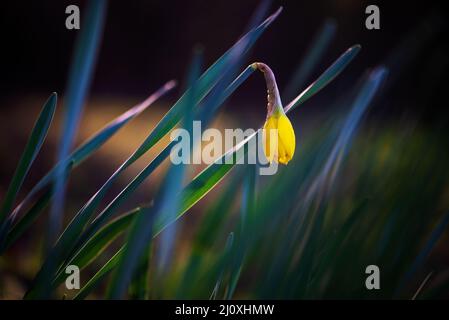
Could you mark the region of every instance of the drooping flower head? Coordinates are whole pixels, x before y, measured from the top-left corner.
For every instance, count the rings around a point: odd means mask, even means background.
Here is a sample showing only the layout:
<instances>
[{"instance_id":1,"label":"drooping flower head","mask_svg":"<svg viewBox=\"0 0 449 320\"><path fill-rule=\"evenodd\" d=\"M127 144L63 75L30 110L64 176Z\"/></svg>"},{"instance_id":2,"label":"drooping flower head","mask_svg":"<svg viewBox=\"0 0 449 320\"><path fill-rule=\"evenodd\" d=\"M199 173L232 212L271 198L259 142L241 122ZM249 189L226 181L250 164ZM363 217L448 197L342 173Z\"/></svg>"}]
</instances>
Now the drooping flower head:
<instances>
[{"instance_id":1,"label":"drooping flower head","mask_svg":"<svg viewBox=\"0 0 449 320\"><path fill-rule=\"evenodd\" d=\"M295 134L290 121L286 115L283 108L279 92L274 75L271 69L264 63L257 62L252 64L252 68L260 70L264 75L267 87L267 117L263 129L263 133L264 153L270 163L275 162L283 164L287 164L293 157L295 149Z\"/></svg>"}]
</instances>

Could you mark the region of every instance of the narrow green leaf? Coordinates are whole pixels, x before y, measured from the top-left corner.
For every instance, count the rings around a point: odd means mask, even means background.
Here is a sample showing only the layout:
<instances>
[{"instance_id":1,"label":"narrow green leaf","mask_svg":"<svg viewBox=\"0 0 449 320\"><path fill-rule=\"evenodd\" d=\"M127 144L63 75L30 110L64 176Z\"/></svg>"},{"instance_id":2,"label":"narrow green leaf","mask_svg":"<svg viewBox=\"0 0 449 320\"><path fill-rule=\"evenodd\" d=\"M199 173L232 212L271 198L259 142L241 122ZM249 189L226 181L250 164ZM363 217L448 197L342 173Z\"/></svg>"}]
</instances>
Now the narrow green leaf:
<instances>
[{"instance_id":1,"label":"narrow green leaf","mask_svg":"<svg viewBox=\"0 0 449 320\"><path fill-rule=\"evenodd\" d=\"M238 281L240 278L241 273L243 268L243 261L242 259L242 263L233 270L232 269L232 273L230 276L229 284L227 292L225 298L227 300L231 300L233 296L238 283Z\"/></svg>"},{"instance_id":2,"label":"narrow green leaf","mask_svg":"<svg viewBox=\"0 0 449 320\"><path fill-rule=\"evenodd\" d=\"M205 210L204 218L201 221L194 238L190 257L186 267L184 269L181 283L177 290L176 299L189 298L195 298L195 291L200 290L199 286L192 287L190 283L197 281L201 272L200 267L204 260L204 253L211 250L215 240L225 220L231 213L233 209L232 205L240 192L241 177L240 173L244 170L236 170L232 175L231 180L228 180L226 187L216 200L209 206Z\"/></svg>"},{"instance_id":3,"label":"narrow green leaf","mask_svg":"<svg viewBox=\"0 0 449 320\"><path fill-rule=\"evenodd\" d=\"M285 112L289 112L290 110L295 108L299 105L303 103L321 90L342 72L358 53L362 47L359 45L354 45L341 55L322 75L299 95L294 99L284 108Z\"/></svg>"},{"instance_id":4,"label":"narrow green leaf","mask_svg":"<svg viewBox=\"0 0 449 320\"><path fill-rule=\"evenodd\" d=\"M83 27L78 33L74 54L72 59L67 83L63 121L60 138L57 149L57 158L58 162L63 161L69 156L75 136L76 135L87 95L89 90L96 62L97 54L99 50L106 16L107 0L90 0L87 5L85 12L83 23ZM48 221L47 244L49 250L58 236L61 228L64 214L64 207L66 187L66 176L64 167L57 167L54 182L54 195L51 204Z\"/></svg>"},{"instance_id":5,"label":"narrow green leaf","mask_svg":"<svg viewBox=\"0 0 449 320\"><path fill-rule=\"evenodd\" d=\"M32 189L15 209L9 219L13 222L23 208L29 205L33 200L37 194L50 185L54 178L56 173L57 167L60 166L69 171L80 164L97 150L126 124L145 110L162 96L169 91L177 84L173 80L168 82L158 90L143 101L130 109L113 120L95 134L74 151L66 160L59 163L44 176ZM22 220L26 220L21 225L27 228L29 226L27 221L33 221L40 213L43 207L38 208L34 205L32 210L25 213ZM45 194L40 196L36 202L42 204L44 201Z\"/></svg>"},{"instance_id":6,"label":"narrow green leaf","mask_svg":"<svg viewBox=\"0 0 449 320\"><path fill-rule=\"evenodd\" d=\"M123 253L124 247L121 247L116 253L98 272L94 275L78 293L74 298L74 300L82 300L86 298L99 284L114 268L120 260Z\"/></svg>"},{"instance_id":7,"label":"narrow green leaf","mask_svg":"<svg viewBox=\"0 0 449 320\"><path fill-rule=\"evenodd\" d=\"M158 166L169 154L173 143L168 146L154 159L150 163L111 203L105 210L108 215L111 215L118 207L122 202L125 199L130 195L131 191L135 190L144 180L148 175L154 171ZM98 224L98 228L88 230L91 232L84 242L78 247L73 244L68 244L60 240L56 245L59 246L49 254L53 255L52 259L57 259L60 261L55 268L59 269L68 264L63 264L64 260L73 258L73 256L82 245L94 235L95 231L102 227ZM31 289L26 294L25 298L37 298L38 293L35 288L39 287L40 281L43 281L42 275L44 271L47 272L46 269L49 268L48 263L50 256L48 256L35 279L35 283ZM68 230L71 232L78 232L78 230L73 228ZM58 270L54 270L55 277ZM67 241L68 237L62 240ZM78 226L83 227L83 224ZM65 251L61 250L65 249Z\"/></svg>"},{"instance_id":8,"label":"narrow green leaf","mask_svg":"<svg viewBox=\"0 0 449 320\"><path fill-rule=\"evenodd\" d=\"M153 208L143 211L138 218L139 222L135 223L129 234L124 253L119 265L117 272L110 285L110 297L114 299L122 298L125 294L130 283L137 270L135 269L139 262L145 259L145 248L151 247L152 232L153 224L155 215L165 215L171 217L176 215L178 208L178 201L175 196L181 189L185 168L184 164L173 165L172 163L166 174L165 178L156 198L157 202ZM202 52L195 51L189 70L187 78L189 91L186 95L186 104L184 120L181 126L187 129L190 137L193 129L192 123L198 87L197 80L201 70ZM161 262L166 263L166 258L170 249L171 242L173 234L167 232L168 238L162 238L160 249L162 256ZM177 144L173 140L172 145Z\"/></svg>"},{"instance_id":9,"label":"narrow green leaf","mask_svg":"<svg viewBox=\"0 0 449 320\"><path fill-rule=\"evenodd\" d=\"M220 270L219 275L213 290L210 297L210 300L215 300L220 289L223 278L227 268L229 267L232 250L234 242L234 234L232 231L228 236L226 243L226 245L221 259L220 266Z\"/></svg>"},{"instance_id":10,"label":"narrow green leaf","mask_svg":"<svg viewBox=\"0 0 449 320\"><path fill-rule=\"evenodd\" d=\"M0 240L0 253L6 251L14 242L18 240L23 233L28 230L38 217L40 213L48 204L50 200L53 193L53 188L49 187L42 195L34 204L26 215L20 220L15 224L11 226L13 219L9 219L5 220L4 225L4 231L10 230L7 234L5 241ZM73 163L72 161L66 169L66 176L70 173Z\"/></svg>"},{"instance_id":11,"label":"narrow green leaf","mask_svg":"<svg viewBox=\"0 0 449 320\"><path fill-rule=\"evenodd\" d=\"M159 208L155 207L143 209L136 218L130 230L128 238L124 247L122 256L118 261L118 267L110 283L107 296L112 299L121 299L126 291L131 280L136 262L141 256L142 250L150 245L152 241L152 235L151 231L153 228L155 214L158 212Z\"/></svg>"},{"instance_id":12,"label":"narrow green leaf","mask_svg":"<svg viewBox=\"0 0 449 320\"><path fill-rule=\"evenodd\" d=\"M229 269L230 274L229 276L227 292L224 299L228 300L232 299L240 277L244 264L247 252L247 246L245 234L248 231L247 226L248 222L255 218L254 216L256 204L256 189L257 165L250 165L246 170L243 183L243 190L241 204L241 224L239 241L237 246L235 246L234 253L235 258Z\"/></svg>"},{"instance_id":13,"label":"narrow green leaf","mask_svg":"<svg viewBox=\"0 0 449 320\"><path fill-rule=\"evenodd\" d=\"M141 210L139 207L121 216L106 225L90 238L86 243L66 265L77 265L81 270L91 263L98 256L119 236L127 229L135 217ZM66 276L64 272L64 267L59 273L54 282L54 287L60 284Z\"/></svg>"},{"instance_id":14,"label":"narrow green leaf","mask_svg":"<svg viewBox=\"0 0 449 320\"><path fill-rule=\"evenodd\" d=\"M149 295L150 267L152 256L152 245L150 245L145 248L140 260L133 275L133 278L130 284L129 289L129 298L132 300L147 300Z\"/></svg>"},{"instance_id":15,"label":"narrow green leaf","mask_svg":"<svg viewBox=\"0 0 449 320\"><path fill-rule=\"evenodd\" d=\"M7 234L5 241L0 241L0 246L1 248L0 253L4 252L20 238L24 233L27 230L31 227L39 215L42 210L48 205L52 195L52 190L47 190L30 209L25 217L22 219L12 227L10 226L11 220L7 219L4 223L4 228L5 232L11 228L11 229Z\"/></svg>"},{"instance_id":16,"label":"narrow green leaf","mask_svg":"<svg viewBox=\"0 0 449 320\"><path fill-rule=\"evenodd\" d=\"M177 143L172 142L163 149L138 175L116 196L85 230L77 244L74 248L75 251L90 238L103 225L114 215L116 211L133 193L145 180L150 175L169 155L173 147Z\"/></svg>"},{"instance_id":17,"label":"narrow green leaf","mask_svg":"<svg viewBox=\"0 0 449 320\"><path fill-rule=\"evenodd\" d=\"M57 94L53 93L46 102L36 122L26 145L25 149L19 162L11 182L5 196L0 212L0 221L1 223L10 212L19 191L28 172L40 149L41 148L46 137L55 112L57 99Z\"/></svg>"}]
</instances>

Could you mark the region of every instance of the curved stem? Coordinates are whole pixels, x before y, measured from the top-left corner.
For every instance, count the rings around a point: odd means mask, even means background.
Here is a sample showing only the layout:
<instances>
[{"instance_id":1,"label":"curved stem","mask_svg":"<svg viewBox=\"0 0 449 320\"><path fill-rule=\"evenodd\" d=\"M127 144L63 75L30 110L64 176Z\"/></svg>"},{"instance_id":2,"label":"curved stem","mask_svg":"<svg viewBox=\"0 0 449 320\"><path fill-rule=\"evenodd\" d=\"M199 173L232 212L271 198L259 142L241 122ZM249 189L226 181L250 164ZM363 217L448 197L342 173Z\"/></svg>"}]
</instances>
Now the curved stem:
<instances>
[{"instance_id":1,"label":"curved stem","mask_svg":"<svg viewBox=\"0 0 449 320\"><path fill-rule=\"evenodd\" d=\"M267 118L272 115L273 111L277 109L283 110L279 92L274 74L270 67L264 63L256 62L251 65L252 69L257 69L263 73L266 82L267 88Z\"/></svg>"}]
</instances>

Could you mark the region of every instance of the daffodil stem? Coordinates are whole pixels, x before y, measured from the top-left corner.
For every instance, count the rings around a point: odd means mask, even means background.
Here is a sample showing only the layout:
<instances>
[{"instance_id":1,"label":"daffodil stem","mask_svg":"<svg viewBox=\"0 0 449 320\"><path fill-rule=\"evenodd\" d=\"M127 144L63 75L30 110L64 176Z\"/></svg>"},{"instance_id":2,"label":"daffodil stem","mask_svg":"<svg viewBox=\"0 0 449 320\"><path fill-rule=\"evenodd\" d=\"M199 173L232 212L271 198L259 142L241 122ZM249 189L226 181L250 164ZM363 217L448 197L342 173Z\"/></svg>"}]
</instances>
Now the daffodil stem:
<instances>
[{"instance_id":1,"label":"daffodil stem","mask_svg":"<svg viewBox=\"0 0 449 320\"><path fill-rule=\"evenodd\" d=\"M256 62L251 65L252 69L257 69L263 73L266 82L267 90L267 118L272 115L274 111L278 111L283 112L282 102L281 101L279 91L274 74L270 67L264 63Z\"/></svg>"}]
</instances>

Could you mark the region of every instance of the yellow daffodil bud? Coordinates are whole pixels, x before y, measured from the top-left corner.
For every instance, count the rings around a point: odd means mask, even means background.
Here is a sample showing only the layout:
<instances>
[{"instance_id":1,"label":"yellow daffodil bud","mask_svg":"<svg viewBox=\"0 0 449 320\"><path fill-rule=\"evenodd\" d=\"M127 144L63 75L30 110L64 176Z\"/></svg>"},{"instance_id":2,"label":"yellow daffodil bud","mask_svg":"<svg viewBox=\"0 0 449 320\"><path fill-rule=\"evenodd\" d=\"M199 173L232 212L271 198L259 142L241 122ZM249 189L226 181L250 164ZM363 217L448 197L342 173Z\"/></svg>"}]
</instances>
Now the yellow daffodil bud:
<instances>
[{"instance_id":1,"label":"yellow daffodil bud","mask_svg":"<svg viewBox=\"0 0 449 320\"><path fill-rule=\"evenodd\" d=\"M283 111L275 111L272 115L268 117L264 125L263 130L264 153L270 163L274 161L283 164L287 164L293 157L295 149L295 133L290 121Z\"/></svg>"},{"instance_id":2,"label":"yellow daffodil bud","mask_svg":"<svg viewBox=\"0 0 449 320\"><path fill-rule=\"evenodd\" d=\"M275 162L283 164L287 164L293 157L295 149L295 133L291 123L283 109L278 89L274 75L271 69L266 64L257 62L252 64L252 68L262 71L266 80L268 97L267 98L268 102L267 107L267 118L263 128L263 133L264 153L270 163Z\"/></svg>"}]
</instances>

